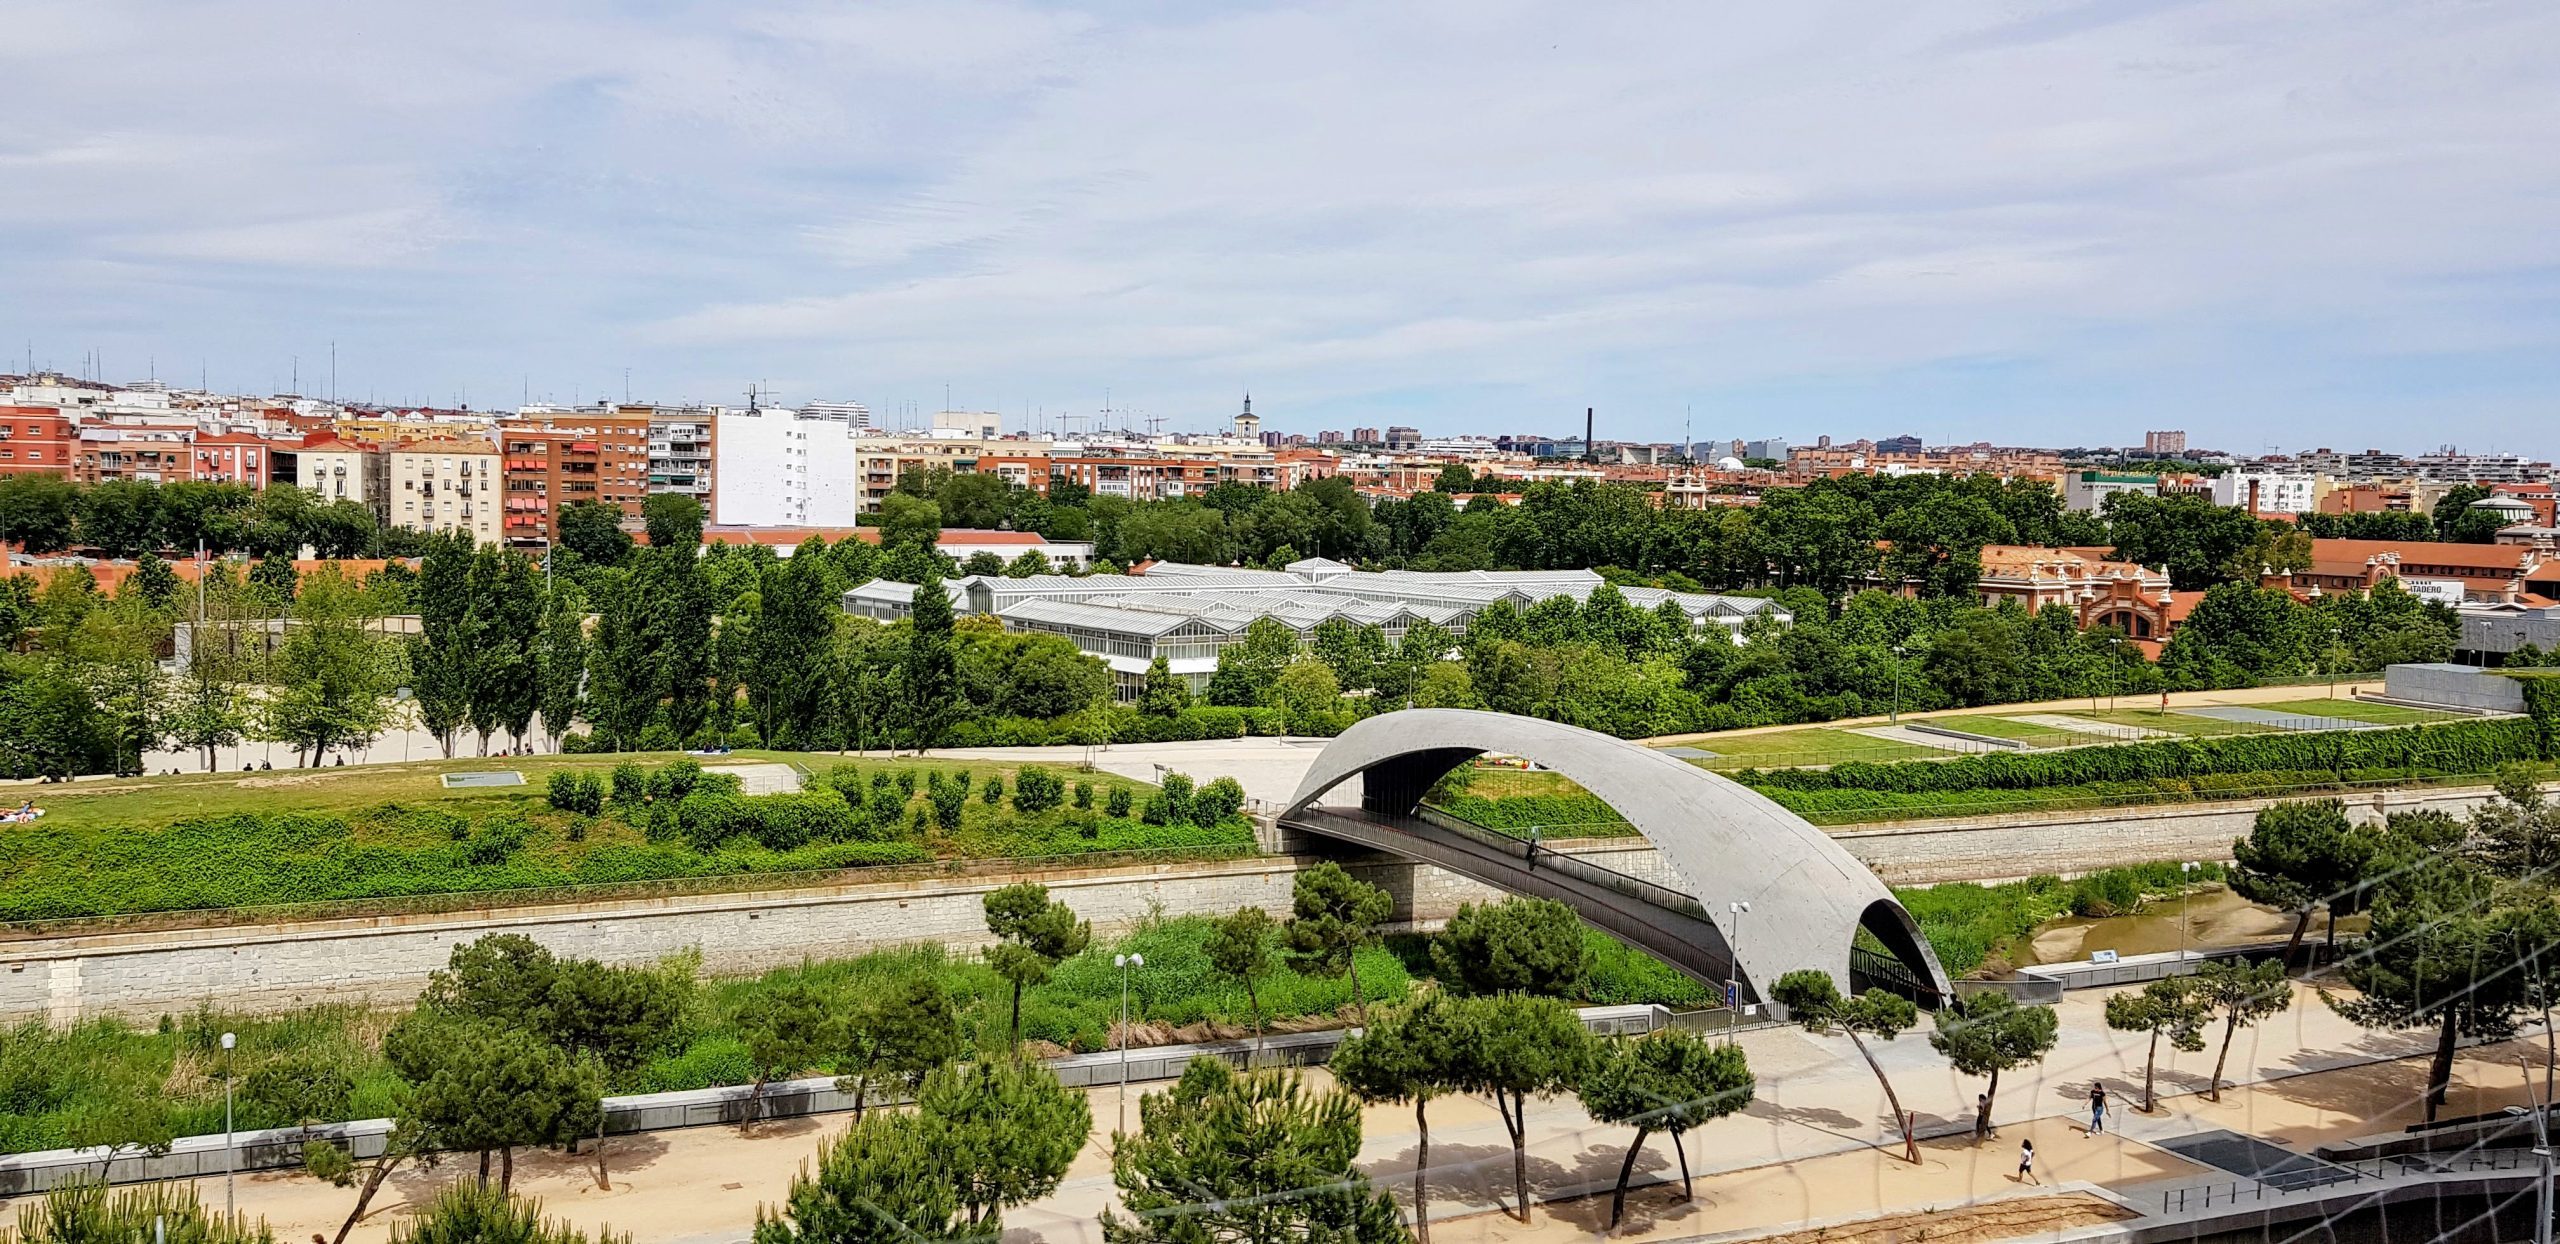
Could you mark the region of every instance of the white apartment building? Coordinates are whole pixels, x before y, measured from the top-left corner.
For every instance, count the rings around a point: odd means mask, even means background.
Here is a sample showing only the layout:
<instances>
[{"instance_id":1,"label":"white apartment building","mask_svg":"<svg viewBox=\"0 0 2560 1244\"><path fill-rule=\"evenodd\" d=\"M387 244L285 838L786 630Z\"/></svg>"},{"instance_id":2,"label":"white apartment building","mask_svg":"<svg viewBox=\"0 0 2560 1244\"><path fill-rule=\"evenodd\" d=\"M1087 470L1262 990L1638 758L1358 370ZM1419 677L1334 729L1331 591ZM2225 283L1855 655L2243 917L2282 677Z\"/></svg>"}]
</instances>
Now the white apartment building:
<instances>
[{"instance_id":1,"label":"white apartment building","mask_svg":"<svg viewBox=\"0 0 2560 1244\"><path fill-rule=\"evenodd\" d=\"M784 408L723 408L718 409L712 429L718 452L714 464L713 521L721 525L852 527L861 508L859 473L860 425L850 413L817 414Z\"/></svg>"},{"instance_id":2,"label":"white apartment building","mask_svg":"<svg viewBox=\"0 0 2560 1244\"><path fill-rule=\"evenodd\" d=\"M487 440L413 441L386 450L386 488L380 510L391 525L427 532L464 531L477 543L499 542L502 488L497 447Z\"/></svg>"},{"instance_id":3,"label":"white apartment building","mask_svg":"<svg viewBox=\"0 0 2560 1244\"><path fill-rule=\"evenodd\" d=\"M2317 509L2318 477L2308 474L2232 471L2210 479L2208 494L2217 505L2247 509L2256 513L2304 514Z\"/></svg>"},{"instance_id":4,"label":"white apartment building","mask_svg":"<svg viewBox=\"0 0 2560 1244\"><path fill-rule=\"evenodd\" d=\"M331 436L311 441L294 450L277 450L274 455L279 469L290 459L293 473L290 481L324 501L350 500L374 509L380 519L388 463L384 455L364 445Z\"/></svg>"}]
</instances>

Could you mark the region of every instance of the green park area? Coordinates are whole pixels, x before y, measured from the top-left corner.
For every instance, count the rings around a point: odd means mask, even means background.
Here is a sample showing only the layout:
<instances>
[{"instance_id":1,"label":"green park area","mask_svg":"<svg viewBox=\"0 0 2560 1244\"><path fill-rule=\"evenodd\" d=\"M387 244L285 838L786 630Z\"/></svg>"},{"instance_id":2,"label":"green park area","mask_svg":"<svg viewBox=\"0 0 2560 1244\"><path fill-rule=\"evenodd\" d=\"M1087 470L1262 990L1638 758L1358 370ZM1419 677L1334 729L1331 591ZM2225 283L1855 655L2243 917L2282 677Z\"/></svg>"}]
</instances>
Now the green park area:
<instances>
[{"instance_id":1,"label":"green park area","mask_svg":"<svg viewBox=\"0 0 2560 1244\"><path fill-rule=\"evenodd\" d=\"M1038 767L741 751L714 765L787 764L802 780L801 793L740 797L738 780L682 755L478 759L381 766L116 780L43 788L43 820L0 829L0 923L308 904L424 905L434 896L610 885L640 889L729 884L779 874L977 859L1022 859L1134 852L1230 853L1252 847L1234 783L1170 777L1164 789L1104 774ZM524 785L448 788L446 773L521 772Z\"/></svg>"}]
</instances>

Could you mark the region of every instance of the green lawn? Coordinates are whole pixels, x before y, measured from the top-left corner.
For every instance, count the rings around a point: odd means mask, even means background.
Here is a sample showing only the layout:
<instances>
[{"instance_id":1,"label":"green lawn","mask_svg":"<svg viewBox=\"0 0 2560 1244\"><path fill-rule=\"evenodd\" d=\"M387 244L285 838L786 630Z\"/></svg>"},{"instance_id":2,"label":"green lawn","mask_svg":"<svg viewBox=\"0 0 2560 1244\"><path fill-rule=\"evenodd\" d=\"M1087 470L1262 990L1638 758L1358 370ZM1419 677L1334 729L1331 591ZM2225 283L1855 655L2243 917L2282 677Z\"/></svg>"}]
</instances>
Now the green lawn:
<instances>
[{"instance_id":1,"label":"green lawn","mask_svg":"<svg viewBox=\"0 0 2560 1244\"><path fill-rule=\"evenodd\" d=\"M858 802L824 791L786 799L747 799L702 810L723 820L686 822L675 811L698 805L632 796L593 816L553 810L544 779L554 770L579 767L606 776L619 762L671 761L674 755L454 761L397 766L142 779L36 788L50 815L35 824L0 828L0 923L106 916L201 920L208 911L318 904L369 911L446 907L453 896L613 885L613 893L689 892L754 884L751 877L942 861L1021 859L1112 852L1228 854L1252 850L1251 826L1239 815L1213 825L1145 823L1152 786L1104 774L1054 769L1066 785L1062 805L1034 811L1019 808L1018 766L742 752L736 761L796 760L821 780L850 769ZM527 786L447 790L437 778L447 770L522 769ZM965 772L973 781L953 826L931 808L931 777ZM1075 805L1078 786L1090 787L1085 807ZM1000 783L997 803L981 797Z\"/></svg>"},{"instance_id":2,"label":"green lawn","mask_svg":"<svg viewBox=\"0 0 2560 1244\"><path fill-rule=\"evenodd\" d=\"M814 753L742 750L725 757L698 757L676 752L430 760L396 764L94 780L16 788L15 798L32 798L45 812L44 827L155 826L191 818L238 813L295 812L346 815L389 803L431 807L471 818L542 802L547 775L561 768L606 773L623 761L654 767L688 757L707 767L773 762L795 764L807 774L824 774L837 765L913 769L921 780L926 771L1000 773L1009 784L1019 766L992 762L958 763ZM505 770L524 773L526 786L447 789L440 779L446 773ZM1140 786L1097 773L1085 780ZM1220 775L1205 772L1193 776L1203 782ZM1065 775L1067 764L1048 766Z\"/></svg>"},{"instance_id":3,"label":"green lawn","mask_svg":"<svg viewBox=\"0 0 2560 1244\"><path fill-rule=\"evenodd\" d=\"M2307 716L2325 716L2392 726L2414 725L2458 719L2464 715L2409 708L2342 698L2292 701L2262 704L2255 706L2274 712Z\"/></svg>"},{"instance_id":4,"label":"green lawn","mask_svg":"<svg viewBox=\"0 0 2560 1244\"><path fill-rule=\"evenodd\" d=\"M1715 753L1714 757L1694 762L1715 770L1825 765L1849 761L1883 762L1946 755L1943 750L1821 726L1765 733L1703 737L1684 745Z\"/></svg>"},{"instance_id":5,"label":"green lawn","mask_svg":"<svg viewBox=\"0 0 2560 1244\"><path fill-rule=\"evenodd\" d=\"M2021 742L2032 748L2044 749L2105 741L2099 736L2081 734L2038 724L1989 715L1974 714L1930 719L1928 723L1939 727Z\"/></svg>"}]
</instances>

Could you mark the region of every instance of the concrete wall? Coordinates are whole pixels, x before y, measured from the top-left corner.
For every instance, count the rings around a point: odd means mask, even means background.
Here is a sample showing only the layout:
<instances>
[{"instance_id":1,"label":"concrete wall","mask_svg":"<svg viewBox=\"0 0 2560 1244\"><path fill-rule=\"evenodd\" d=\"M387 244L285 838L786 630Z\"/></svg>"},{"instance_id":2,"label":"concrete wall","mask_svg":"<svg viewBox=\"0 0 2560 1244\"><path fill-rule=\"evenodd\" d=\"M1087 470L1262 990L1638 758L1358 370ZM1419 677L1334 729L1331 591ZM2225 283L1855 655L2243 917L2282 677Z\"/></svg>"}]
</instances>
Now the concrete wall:
<instances>
[{"instance_id":1,"label":"concrete wall","mask_svg":"<svg viewBox=\"0 0 2560 1244\"><path fill-rule=\"evenodd\" d=\"M2413 663L2388 666L2385 672L2385 695L2393 700L2479 710L2524 713L2523 690L2516 680L2452 663Z\"/></svg>"},{"instance_id":2,"label":"concrete wall","mask_svg":"<svg viewBox=\"0 0 2560 1244\"><path fill-rule=\"evenodd\" d=\"M406 1003L455 946L491 932L522 932L565 954L639 964L698 947L707 973L729 975L920 941L970 949L984 942L983 895L1008 879L955 878L571 905L0 942L0 1021L39 1017L59 1024L102 1013L146 1019L209 1002L226 1009L279 1010L325 1002ZM1842 831L1834 837L1893 885L2073 872L2152 859L2221 859L2250 827L2257 803L2127 811L1919 822ZM1252 904L1285 915L1295 874L1321 857L1299 853L1234 861L1032 873L1104 932L1125 928L1150 913L1222 913ZM1495 900L1498 892L1432 867L1376 858L1353 862L1354 871L1396 897L1398 919L1429 926L1446 919L1461 902ZM1548 844L1633 876L1676 884L1659 857L1639 839ZM2477 791L2395 792L2354 802L2359 821L2425 805L2460 813L2486 796ZM1274 841L1273 846L1301 852L1310 844Z\"/></svg>"}]
</instances>

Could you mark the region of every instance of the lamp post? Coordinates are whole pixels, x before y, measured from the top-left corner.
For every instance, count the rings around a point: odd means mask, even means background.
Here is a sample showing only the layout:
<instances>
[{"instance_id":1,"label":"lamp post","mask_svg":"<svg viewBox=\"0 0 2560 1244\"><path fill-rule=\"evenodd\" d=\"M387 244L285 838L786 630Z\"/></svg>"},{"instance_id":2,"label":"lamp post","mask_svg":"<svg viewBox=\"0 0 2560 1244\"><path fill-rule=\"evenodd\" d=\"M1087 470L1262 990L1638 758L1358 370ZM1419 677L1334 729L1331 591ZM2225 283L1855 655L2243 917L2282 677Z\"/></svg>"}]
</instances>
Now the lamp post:
<instances>
[{"instance_id":1,"label":"lamp post","mask_svg":"<svg viewBox=\"0 0 2560 1244\"><path fill-rule=\"evenodd\" d=\"M1142 954L1130 953L1114 955L1114 966L1120 970L1122 976L1118 1108L1119 1121L1118 1131L1126 1133L1126 1090L1128 1079L1129 1007L1130 975L1133 969L1145 966Z\"/></svg>"},{"instance_id":2,"label":"lamp post","mask_svg":"<svg viewBox=\"0 0 2560 1244\"><path fill-rule=\"evenodd\" d=\"M2533 1239L2535 1244L2551 1244L2555 1195L2554 1180L2554 1159L2547 1127L2548 1102L2536 1100L2532 1109L2511 1106L2506 1108L2508 1115L2529 1115L2534 1123L2535 1145L2532 1151L2538 1162L2537 1209ZM2529 1064L2524 1064L2524 1077L2529 1096L2534 1092Z\"/></svg>"},{"instance_id":3,"label":"lamp post","mask_svg":"<svg viewBox=\"0 0 2560 1244\"><path fill-rule=\"evenodd\" d=\"M1738 984L1741 917L1749 913L1751 909L1749 901L1729 902L1730 923L1732 928L1728 969L1727 1003L1728 1009L1728 1042L1732 1041L1738 1026L1740 1003Z\"/></svg>"},{"instance_id":4,"label":"lamp post","mask_svg":"<svg viewBox=\"0 0 2560 1244\"><path fill-rule=\"evenodd\" d=\"M1890 648L1894 659L1892 670L1892 707L1890 712L1889 721L1898 724L1899 718L1899 693L1902 664L1906 651L1905 645L1898 643Z\"/></svg>"},{"instance_id":5,"label":"lamp post","mask_svg":"<svg viewBox=\"0 0 2560 1244\"><path fill-rule=\"evenodd\" d=\"M225 1032L220 1035L220 1046L224 1053L222 1074L225 1091L224 1122L226 1167L225 1174L226 1216L236 1219L235 1175L236 1167L236 1153L233 1136L233 1081L231 1052L236 1046L236 1033Z\"/></svg>"}]
</instances>

